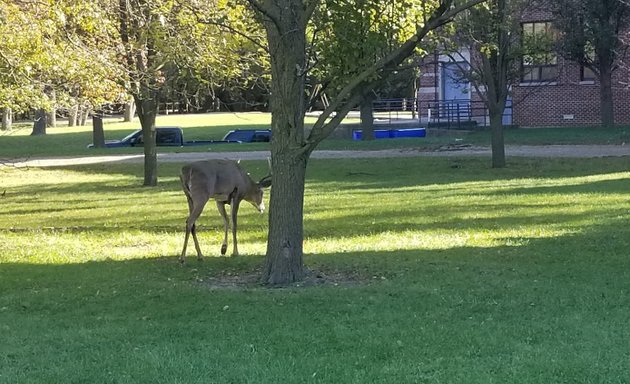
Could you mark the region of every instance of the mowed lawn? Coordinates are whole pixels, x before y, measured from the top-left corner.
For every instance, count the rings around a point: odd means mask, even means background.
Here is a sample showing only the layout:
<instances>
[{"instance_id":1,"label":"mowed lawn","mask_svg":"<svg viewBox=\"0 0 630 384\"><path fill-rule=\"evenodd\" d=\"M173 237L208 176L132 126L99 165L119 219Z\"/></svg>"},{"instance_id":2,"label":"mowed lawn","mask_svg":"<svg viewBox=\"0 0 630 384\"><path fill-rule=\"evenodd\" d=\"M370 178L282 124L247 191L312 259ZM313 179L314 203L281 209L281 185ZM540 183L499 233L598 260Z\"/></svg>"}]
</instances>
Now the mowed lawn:
<instances>
[{"instance_id":1,"label":"mowed lawn","mask_svg":"<svg viewBox=\"0 0 630 384\"><path fill-rule=\"evenodd\" d=\"M222 236L220 219L212 203L201 218L200 239L207 259L198 263L191 252L184 267L176 261L182 245L186 203L176 175L181 164L160 164L160 185L156 188L142 188L142 164L115 164L47 169L1 169L0 229L0 383L572 383L630 383L630 164L627 158L575 159L509 159L508 169L490 170L488 158L442 158L310 160L305 203L305 262L314 273L328 278L326 285L267 288L253 284L234 286L213 284L216 279L255 274L265 252L267 217L244 205L240 212L240 258L217 257ZM256 178L266 174L266 162L243 162Z\"/></svg>"}]
</instances>

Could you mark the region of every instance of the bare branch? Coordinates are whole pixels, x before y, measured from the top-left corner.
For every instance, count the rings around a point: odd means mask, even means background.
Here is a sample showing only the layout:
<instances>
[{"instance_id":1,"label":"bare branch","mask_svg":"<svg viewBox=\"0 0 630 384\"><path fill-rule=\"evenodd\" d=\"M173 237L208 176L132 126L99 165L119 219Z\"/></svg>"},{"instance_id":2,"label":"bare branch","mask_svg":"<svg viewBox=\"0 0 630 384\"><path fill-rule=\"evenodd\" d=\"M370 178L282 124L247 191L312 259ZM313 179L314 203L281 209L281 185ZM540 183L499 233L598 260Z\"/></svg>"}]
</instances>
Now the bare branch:
<instances>
[{"instance_id":1,"label":"bare branch","mask_svg":"<svg viewBox=\"0 0 630 384\"><path fill-rule=\"evenodd\" d=\"M269 9L256 0L246 0L254 10L266 18L273 23L276 28L280 31L282 25L275 14Z\"/></svg>"}]
</instances>

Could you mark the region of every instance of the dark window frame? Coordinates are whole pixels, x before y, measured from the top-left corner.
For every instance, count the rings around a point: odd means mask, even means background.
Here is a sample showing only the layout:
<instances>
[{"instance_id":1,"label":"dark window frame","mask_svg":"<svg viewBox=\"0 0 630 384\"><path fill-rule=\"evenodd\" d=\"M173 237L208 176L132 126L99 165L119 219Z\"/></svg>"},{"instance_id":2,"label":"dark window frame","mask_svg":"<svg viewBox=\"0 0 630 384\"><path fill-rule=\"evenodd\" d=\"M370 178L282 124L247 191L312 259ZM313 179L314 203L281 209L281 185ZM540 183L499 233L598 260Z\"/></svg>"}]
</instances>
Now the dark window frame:
<instances>
[{"instance_id":1,"label":"dark window frame","mask_svg":"<svg viewBox=\"0 0 630 384\"><path fill-rule=\"evenodd\" d=\"M597 79L595 72L591 69L581 64L580 69L580 81L583 82L593 82ZM588 75L586 74L588 71Z\"/></svg>"},{"instance_id":2,"label":"dark window frame","mask_svg":"<svg viewBox=\"0 0 630 384\"><path fill-rule=\"evenodd\" d=\"M536 59L529 55L525 54L521 59L521 83L543 83L552 82L557 79L559 73L558 60L558 56L555 51L551 50L547 52L536 53ZM537 21L521 22L521 28L522 38L525 38L526 33L530 33L536 35L541 27L546 34L552 29L552 22L548 20L541 21ZM539 61L542 57L544 62L539 63L525 64L528 56L530 62ZM526 32L527 29L531 32Z\"/></svg>"}]
</instances>

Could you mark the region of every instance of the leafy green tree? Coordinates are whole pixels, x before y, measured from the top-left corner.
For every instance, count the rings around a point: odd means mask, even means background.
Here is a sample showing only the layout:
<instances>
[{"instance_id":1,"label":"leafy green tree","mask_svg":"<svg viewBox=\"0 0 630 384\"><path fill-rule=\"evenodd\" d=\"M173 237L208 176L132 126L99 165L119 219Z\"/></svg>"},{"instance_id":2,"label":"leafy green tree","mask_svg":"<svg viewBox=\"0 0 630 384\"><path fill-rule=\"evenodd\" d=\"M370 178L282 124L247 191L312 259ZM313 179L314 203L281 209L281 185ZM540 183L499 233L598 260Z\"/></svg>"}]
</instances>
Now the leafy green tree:
<instances>
[{"instance_id":1,"label":"leafy green tree","mask_svg":"<svg viewBox=\"0 0 630 384\"><path fill-rule=\"evenodd\" d=\"M321 3L320 8L314 15L312 36L316 43L314 45L317 61L313 66L312 77L322 86L317 88L320 92L335 97L349 79L359 74L362 70L390 53L401 43L414 33L414 27L422 15L419 8L414 7L414 1L404 0L385 2L377 0L345 0L341 1L329 0ZM360 113L364 140L374 139L373 124L373 102L379 89L386 88L385 82L408 82L414 76L410 65L409 68L399 68L397 75L383 78L381 84L375 85L374 89L366 90L360 102ZM405 61L410 63L411 58Z\"/></svg>"},{"instance_id":2,"label":"leafy green tree","mask_svg":"<svg viewBox=\"0 0 630 384\"><path fill-rule=\"evenodd\" d=\"M614 126L614 112L613 83L612 76L621 53L625 50L622 37L622 33L627 30L630 19L630 4L622 0L558 0L550 3L554 14L554 26L559 32L559 51L565 57L576 62L594 72L600 83L600 98L601 122L603 126Z\"/></svg>"},{"instance_id":3,"label":"leafy green tree","mask_svg":"<svg viewBox=\"0 0 630 384\"><path fill-rule=\"evenodd\" d=\"M177 20L177 33L187 38L186 44L182 44L175 53L175 61L165 66L164 70L167 80L164 89L164 98L180 100L180 106L191 105L196 108L205 107L210 110L247 108L247 105L265 105L269 86L269 62L264 45L264 30L255 20L250 10L241 4L223 0L192 3L185 9Z\"/></svg>"},{"instance_id":4,"label":"leafy green tree","mask_svg":"<svg viewBox=\"0 0 630 384\"><path fill-rule=\"evenodd\" d=\"M54 121L56 108L68 109L80 102L95 105L114 100L120 92L120 88L115 80L115 74L120 70L112 65L116 53L103 40L107 23L94 5L97 1L87 2L72 0L60 0L58 1L0 3L0 14L4 22L0 24L0 28L5 29L2 41L2 64L1 77L3 97L0 98L6 106L19 112L33 108L37 109L33 134L46 134L47 122Z\"/></svg>"},{"instance_id":5,"label":"leafy green tree","mask_svg":"<svg viewBox=\"0 0 630 384\"><path fill-rule=\"evenodd\" d=\"M40 80L39 73L51 64L51 56L47 49L49 45L45 39L47 30L42 20L36 17L41 8L39 4L24 3L5 0L0 0L0 59L0 109L13 111L19 113L29 110L32 106L49 106L49 100L43 92L45 83ZM45 133L45 119L42 132Z\"/></svg>"},{"instance_id":6,"label":"leafy green tree","mask_svg":"<svg viewBox=\"0 0 630 384\"><path fill-rule=\"evenodd\" d=\"M506 167L503 118L507 101L512 85L521 80L520 61L526 51L532 54L546 47L529 46L526 50L520 31L520 22L523 8L529 2L522 0L489 0L472 8L458 17L456 30L452 30L452 39L445 39L444 45L450 49L454 63L462 63L458 68L462 79L471 83L488 109L491 130L492 166L496 168ZM462 49L469 53L464 56Z\"/></svg>"},{"instance_id":7,"label":"leafy green tree","mask_svg":"<svg viewBox=\"0 0 630 384\"><path fill-rule=\"evenodd\" d=\"M159 105L158 96L165 80L162 70L165 64L173 58L169 56L170 49L169 44L174 42L169 40L173 14L173 2L163 1L135 0L119 0L117 12L119 19L119 32L124 52L124 58L128 79L127 88L134 98L138 115L142 128L144 155L144 186L157 186L158 177L156 140L155 135L155 123Z\"/></svg>"},{"instance_id":8,"label":"leafy green tree","mask_svg":"<svg viewBox=\"0 0 630 384\"><path fill-rule=\"evenodd\" d=\"M415 7L424 15L419 19L411 36L392 50L390 54L369 64L355 76L348 78L334 99L317 120L309 134L305 135L304 122L306 100L305 93L305 80L309 70L309 61L307 49L307 30L314 11L318 8L318 1L290 0L247 0L261 20L266 30L271 62L271 102L273 138L271 144L273 179L270 202L269 231L266 259L262 277L263 283L278 284L300 280L304 277L303 256L303 203L306 167L310 155L317 145L335 129L350 110L358 104L365 93L393 74L406 59L414 53L424 37L430 32L444 24L450 22L455 15L482 1L430 0L413 2Z\"/></svg>"}]
</instances>

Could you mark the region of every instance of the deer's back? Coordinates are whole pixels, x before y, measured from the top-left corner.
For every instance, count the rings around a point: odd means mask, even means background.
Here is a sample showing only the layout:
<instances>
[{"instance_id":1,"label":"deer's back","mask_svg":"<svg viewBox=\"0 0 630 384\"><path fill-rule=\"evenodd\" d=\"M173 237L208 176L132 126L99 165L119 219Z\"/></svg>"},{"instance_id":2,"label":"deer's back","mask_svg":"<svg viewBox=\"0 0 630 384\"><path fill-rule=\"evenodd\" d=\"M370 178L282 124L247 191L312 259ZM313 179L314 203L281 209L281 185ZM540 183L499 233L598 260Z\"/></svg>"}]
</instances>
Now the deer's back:
<instances>
[{"instance_id":1,"label":"deer's back","mask_svg":"<svg viewBox=\"0 0 630 384\"><path fill-rule=\"evenodd\" d=\"M247 175L239 166L236 162L228 160L202 160L187 165L182 168L181 177L184 190L188 190L193 191L197 189L202 189L208 192L211 197L220 196L222 197L231 194L236 189L243 190L247 185Z\"/></svg>"}]
</instances>

